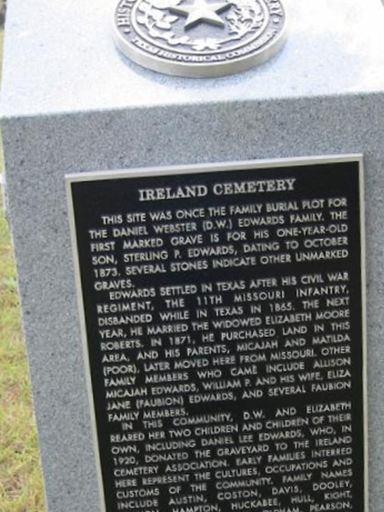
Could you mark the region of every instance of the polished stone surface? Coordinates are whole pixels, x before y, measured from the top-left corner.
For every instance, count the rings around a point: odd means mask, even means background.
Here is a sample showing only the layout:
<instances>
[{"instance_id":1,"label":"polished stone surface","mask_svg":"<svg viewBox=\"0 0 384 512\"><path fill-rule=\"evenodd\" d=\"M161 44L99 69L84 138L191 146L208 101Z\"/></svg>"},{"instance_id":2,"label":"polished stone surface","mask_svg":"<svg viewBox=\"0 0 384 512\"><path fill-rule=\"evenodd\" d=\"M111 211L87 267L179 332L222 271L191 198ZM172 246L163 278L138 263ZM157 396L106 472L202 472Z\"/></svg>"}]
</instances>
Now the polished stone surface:
<instances>
[{"instance_id":1,"label":"polished stone surface","mask_svg":"<svg viewBox=\"0 0 384 512\"><path fill-rule=\"evenodd\" d=\"M32 9L28 0L13 0L9 5L5 46L5 64L3 80L3 112L8 115L36 115L63 112L133 108L203 103L207 102L261 100L309 96L318 96L380 91L383 85L384 49L383 29L384 23L384 11L380 0L316 0L285 0L288 18L288 40L284 51L259 68L235 76L208 80L173 78L146 70L124 58L115 48L112 38L112 16L117 0L64 0L53 2L49 0L35 0Z\"/></svg>"}]
</instances>

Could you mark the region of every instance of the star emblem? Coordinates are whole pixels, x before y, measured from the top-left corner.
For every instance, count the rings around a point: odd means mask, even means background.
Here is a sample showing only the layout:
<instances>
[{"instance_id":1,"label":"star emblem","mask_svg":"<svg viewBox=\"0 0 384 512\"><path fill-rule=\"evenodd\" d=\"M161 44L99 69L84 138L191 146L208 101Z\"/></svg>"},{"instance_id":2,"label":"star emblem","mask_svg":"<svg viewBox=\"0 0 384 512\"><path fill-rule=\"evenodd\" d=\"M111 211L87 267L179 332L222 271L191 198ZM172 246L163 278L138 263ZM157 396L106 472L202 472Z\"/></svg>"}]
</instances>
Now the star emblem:
<instances>
[{"instance_id":1,"label":"star emblem","mask_svg":"<svg viewBox=\"0 0 384 512\"><path fill-rule=\"evenodd\" d=\"M231 3L224 1L218 1L209 3L205 0L194 0L193 4L182 6L174 6L168 7L172 12L187 17L184 29L189 29L202 22L203 22L220 27L224 27L225 23L218 14L222 13L231 7Z\"/></svg>"}]
</instances>

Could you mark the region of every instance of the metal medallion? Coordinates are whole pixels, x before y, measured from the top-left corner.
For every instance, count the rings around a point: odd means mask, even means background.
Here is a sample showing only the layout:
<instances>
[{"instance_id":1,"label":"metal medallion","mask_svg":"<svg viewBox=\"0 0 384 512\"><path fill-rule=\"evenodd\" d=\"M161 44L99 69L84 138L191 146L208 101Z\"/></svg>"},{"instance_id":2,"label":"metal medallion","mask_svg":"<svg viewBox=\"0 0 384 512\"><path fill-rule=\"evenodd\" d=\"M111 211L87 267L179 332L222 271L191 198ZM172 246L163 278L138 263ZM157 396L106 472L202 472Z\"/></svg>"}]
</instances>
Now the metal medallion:
<instances>
[{"instance_id":1,"label":"metal medallion","mask_svg":"<svg viewBox=\"0 0 384 512\"><path fill-rule=\"evenodd\" d=\"M114 19L114 33L117 46L127 56L135 62L143 66L162 73L190 77L217 77L243 71L268 59L280 49L285 41L286 15L281 0L120 0L116 9Z\"/></svg>"}]
</instances>

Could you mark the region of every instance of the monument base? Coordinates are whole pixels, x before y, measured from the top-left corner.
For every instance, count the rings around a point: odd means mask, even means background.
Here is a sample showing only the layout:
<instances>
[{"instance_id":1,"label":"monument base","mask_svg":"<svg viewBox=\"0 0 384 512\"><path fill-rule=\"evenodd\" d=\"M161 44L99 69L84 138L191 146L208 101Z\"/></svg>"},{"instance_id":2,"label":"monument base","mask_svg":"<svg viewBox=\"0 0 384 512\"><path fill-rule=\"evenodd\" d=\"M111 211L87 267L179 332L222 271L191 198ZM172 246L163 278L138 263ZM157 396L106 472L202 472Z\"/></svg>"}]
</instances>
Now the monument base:
<instances>
[{"instance_id":1,"label":"monument base","mask_svg":"<svg viewBox=\"0 0 384 512\"><path fill-rule=\"evenodd\" d=\"M111 9L103 0L84 0L73 9L67 4L36 0L32 11L26 0L17 0L9 4L5 41L5 58L2 94L2 122L9 210L18 266L20 289L49 512L101 512L97 460L92 432L91 407L88 398L80 330L64 177L71 173L165 166L351 154L363 154L366 184L369 436L370 440L369 479L371 512L380 512L384 506L381 477L384 448L382 385L383 289L382 283L383 265L382 242L384 235L383 209L384 185L382 170L384 159L384 42L382 36L384 9L379 1L369 0L363 4L343 0L331 5L324 0L309 7L306 0L285 2L291 26L288 41L283 51L264 66L228 78L199 80L166 77L139 67L118 54L110 34Z\"/></svg>"}]
</instances>

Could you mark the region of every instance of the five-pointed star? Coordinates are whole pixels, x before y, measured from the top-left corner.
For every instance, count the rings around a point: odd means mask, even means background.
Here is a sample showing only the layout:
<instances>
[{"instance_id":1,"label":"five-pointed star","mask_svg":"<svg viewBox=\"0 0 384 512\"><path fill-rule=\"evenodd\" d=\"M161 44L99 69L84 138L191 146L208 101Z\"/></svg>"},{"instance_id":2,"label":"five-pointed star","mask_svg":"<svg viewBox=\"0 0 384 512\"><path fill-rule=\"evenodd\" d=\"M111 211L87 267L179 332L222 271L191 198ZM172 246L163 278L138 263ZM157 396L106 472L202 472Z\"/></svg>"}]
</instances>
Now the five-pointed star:
<instances>
[{"instance_id":1,"label":"five-pointed star","mask_svg":"<svg viewBox=\"0 0 384 512\"><path fill-rule=\"evenodd\" d=\"M173 6L169 8L172 12L188 17L185 24L185 29L188 29L201 22L205 22L217 26L224 27L225 23L218 15L228 9L232 4L225 1L220 1L209 3L205 0L194 0L193 4L187 5L183 7L181 6Z\"/></svg>"}]
</instances>

